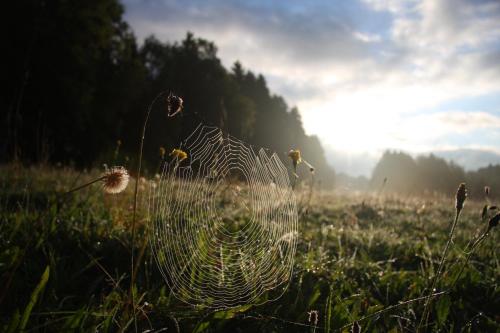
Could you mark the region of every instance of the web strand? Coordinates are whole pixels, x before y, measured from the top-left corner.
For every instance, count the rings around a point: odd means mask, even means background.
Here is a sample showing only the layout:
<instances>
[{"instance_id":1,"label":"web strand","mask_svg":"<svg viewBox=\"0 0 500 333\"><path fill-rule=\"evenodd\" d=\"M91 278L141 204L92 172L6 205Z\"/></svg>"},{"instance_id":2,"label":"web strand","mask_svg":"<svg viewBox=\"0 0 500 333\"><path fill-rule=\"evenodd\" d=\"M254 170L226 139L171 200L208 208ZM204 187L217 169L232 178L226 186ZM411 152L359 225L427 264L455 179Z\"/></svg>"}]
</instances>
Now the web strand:
<instances>
[{"instance_id":1,"label":"web strand","mask_svg":"<svg viewBox=\"0 0 500 333\"><path fill-rule=\"evenodd\" d=\"M297 240L298 217L296 203L286 168L275 153L270 156L262 149L256 152L253 147L233 137L224 135L219 128L200 125L182 144L181 148L188 153L188 159L181 161L175 158L164 164L159 178L150 189L148 208L153 234L151 245L160 271L175 296L186 303L220 309L257 302L263 293L288 283L292 272Z\"/></svg>"}]
</instances>

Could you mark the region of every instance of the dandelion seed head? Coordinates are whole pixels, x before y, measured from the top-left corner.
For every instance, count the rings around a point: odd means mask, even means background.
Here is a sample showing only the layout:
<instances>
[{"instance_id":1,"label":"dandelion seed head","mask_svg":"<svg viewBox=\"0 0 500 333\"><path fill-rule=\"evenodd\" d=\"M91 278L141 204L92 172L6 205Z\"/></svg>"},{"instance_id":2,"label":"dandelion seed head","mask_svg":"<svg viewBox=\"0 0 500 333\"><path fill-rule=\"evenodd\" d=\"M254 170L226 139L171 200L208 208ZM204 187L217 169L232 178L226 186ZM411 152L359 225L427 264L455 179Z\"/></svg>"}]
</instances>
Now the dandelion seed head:
<instances>
[{"instance_id":1,"label":"dandelion seed head","mask_svg":"<svg viewBox=\"0 0 500 333\"><path fill-rule=\"evenodd\" d=\"M109 169L104 173L102 181L103 181L103 189L106 193L115 194L122 192L127 186L129 181L129 175L127 171L124 167L116 166Z\"/></svg>"}]
</instances>

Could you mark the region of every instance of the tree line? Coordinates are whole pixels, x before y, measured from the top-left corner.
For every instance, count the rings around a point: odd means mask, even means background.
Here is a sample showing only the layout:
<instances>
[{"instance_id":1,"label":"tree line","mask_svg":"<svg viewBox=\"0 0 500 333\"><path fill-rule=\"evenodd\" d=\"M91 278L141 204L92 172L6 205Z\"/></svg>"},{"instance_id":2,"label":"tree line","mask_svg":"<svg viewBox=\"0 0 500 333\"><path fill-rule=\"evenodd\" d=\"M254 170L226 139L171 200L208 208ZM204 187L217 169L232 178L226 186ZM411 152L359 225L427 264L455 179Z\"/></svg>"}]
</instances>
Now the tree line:
<instances>
[{"instance_id":1,"label":"tree line","mask_svg":"<svg viewBox=\"0 0 500 333\"><path fill-rule=\"evenodd\" d=\"M178 117L167 118L164 112L152 112L146 143L145 159L151 166L158 162L159 148L173 149L199 122L220 127L227 133L259 147L263 146L277 152L282 160L286 157L286 152L293 148L300 149L309 162L316 167L317 177L324 184L333 184L334 172L327 163L318 137L305 135L298 108L288 106L283 98L270 92L264 76L253 73L237 61L229 70L223 66L214 43L188 33L181 42L163 42L151 35L140 45L123 17L124 7L116 0L64 1L22 0L8 3L5 18L7 25L4 71L8 85L1 101L3 110L1 122L0 141L1 158L4 163L13 159L27 163L49 162L72 163L79 167L89 167L112 161L134 164L137 154L139 137L147 106L159 92L169 90L184 99L184 110Z\"/></svg>"},{"instance_id":2,"label":"tree line","mask_svg":"<svg viewBox=\"0 0 500 333\"><path fill-rule=\"evenodd\" d=\"M500 198L500 165L492 165L473 171L466 172L463 168L452 162L438 157L432 154L428 155L419 156L415 158L403 152L393 151L386 151L378 162L373 171L372 176L369 182L369 186L374 190L383 189L385 191L413 195L420 195L433 192L448 194L455 192L459 183L466 182L470 197L480 200L486 197L485 188L489 189L489 197L496 199Z\"/></svg>"}]
</instances>

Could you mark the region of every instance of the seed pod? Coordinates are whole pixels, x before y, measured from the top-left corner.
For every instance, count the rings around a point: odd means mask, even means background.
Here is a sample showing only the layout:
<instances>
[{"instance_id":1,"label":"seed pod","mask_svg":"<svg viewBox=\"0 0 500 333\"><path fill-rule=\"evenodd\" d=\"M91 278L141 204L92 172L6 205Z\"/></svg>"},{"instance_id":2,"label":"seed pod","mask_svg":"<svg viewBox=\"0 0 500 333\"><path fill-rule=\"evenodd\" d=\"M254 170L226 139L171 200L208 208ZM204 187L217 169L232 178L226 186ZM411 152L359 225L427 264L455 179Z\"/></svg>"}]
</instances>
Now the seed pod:
<instances>
[{"instance_id":1,"label":"seed pod","mask_svg":"<svg viewBox=\"0 0 500 333\"><path fill-rule=\"evenodd\" d=\"M182 98L171 93L167 98L167 115L168 117L172 117L176 114L182 111L183 107L183 100Z\"/></svg>"},{"instance_id":2,"label":"seed pod","mask_svg":"<svg viewBox=\"0 0 500 333\"><path fill-rule=\"evenodd\" d=\"M461 183L457 191L456 196L456 206L457 212L459 212L463 209L464 203L467 197L467 190L465 184L466 183Z\"/></svg>"},{"instance_id":3,"label":"seed pod","mask_svg":"<svg viewBox=\"0 0 500 333\"><path fill-rule=\"evenodd\" d=\"M351 333L359 333L361 332L361 328L360 324L356 321L354 322L353 323L351 329Z\"/></svg>"},{"instance_id":4,"label":"seed pod","mask_svg":"<svg viewBox=\"0 0 500 333\"><path fill-rule=\"evenodd\" d=\"M312 323L315 327L318 323L319 317L319 314L317 310L312 310L308 312L309 317L308 318L309 323Z\"/></svg>"},{"instance_id":5,"label":"seed pod","mask_svg":"<svg viewBox=\"0 0 500 333\"><path fill-rule=\"evenodd\" d=\"M490 230L494 227L498 226L498 225L500 221L500 213L497 214L489 220L489 225L488 229Z\"/></svg>"}]
</instances>

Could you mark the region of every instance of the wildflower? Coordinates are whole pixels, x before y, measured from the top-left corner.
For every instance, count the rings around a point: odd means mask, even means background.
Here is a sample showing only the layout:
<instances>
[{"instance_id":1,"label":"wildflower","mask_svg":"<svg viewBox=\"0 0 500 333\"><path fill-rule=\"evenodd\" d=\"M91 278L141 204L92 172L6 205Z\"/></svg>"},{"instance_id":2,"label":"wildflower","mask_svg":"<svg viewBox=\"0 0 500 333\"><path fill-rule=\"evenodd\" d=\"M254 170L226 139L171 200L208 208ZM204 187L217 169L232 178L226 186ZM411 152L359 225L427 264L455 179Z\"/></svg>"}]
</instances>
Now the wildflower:
<instances>
[{"instance_id":1,"label":"wildflower","mask_svg":"<svg viewBox=\"0 0 500 333\"><path fill-rule=\"evenodd\" d=\"M183 100L182 98L171 93L170 93L168 97L167 98L167 115L168 117L172 117L183 110Z\"/></svg>"},{"instance_id":2,"label":"wildflower","mask_svg":"<svg viewBox=\"0 0 500 333\"><path fill-rule=\"evenodd\" d=\"M106 193L115 194L122 192L127 186L129 181L129 175L126 169L120 166L116 166L111 168L105 172L102 178L103 184L103 188Z\"/></svg>"},{"instance_id":3,"label":"wildflower","mask_svg":"<svg viewBox=\"0 0 500 333\"><path fill-rule=\"evenodd\" d=\"M296 171L297 165L302 162L300 150L293 150L293 149L289 151L288 156L292 161L294 168L295 172Z\"/></svg>"},{"instance_id":4,"label":"wildflower","mask_svg":"<svg viewBox=\"0 0 500 333\"><path fill-rule=\"evenodd\" d=\"M464 203L467 197L467 190L465 184L466 183L461 183L457 191L456 196L456 206L457 212L459 212L463 209Z\"/></svg>"},{"instance_id":5,"label":"wildflower","mask_svg":"<svg viewBox=\"0 0 500 333\"><path fill-rule=\"evenodd\" d=\"M180 149L173 149L173 151L168 155L178 159L179 163L188 157L188 154L182 150Z\"/></svg>"}]
</instances>

